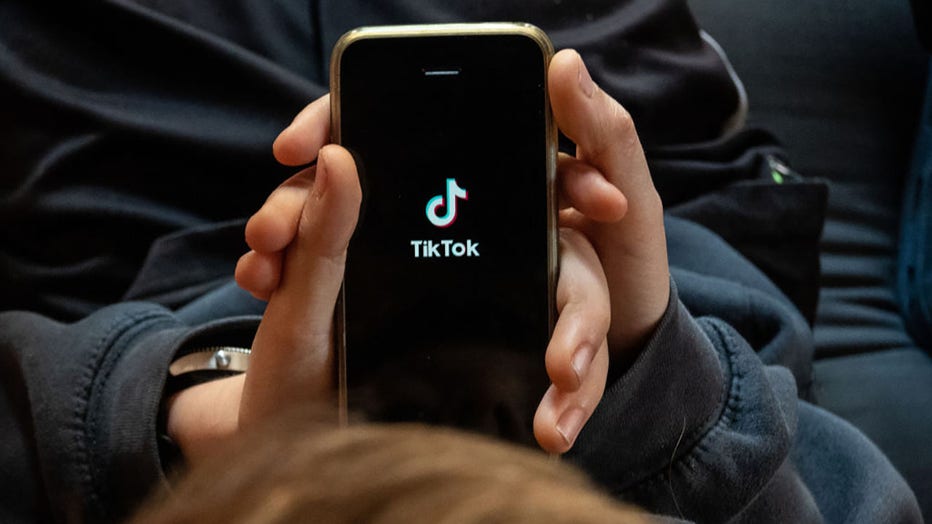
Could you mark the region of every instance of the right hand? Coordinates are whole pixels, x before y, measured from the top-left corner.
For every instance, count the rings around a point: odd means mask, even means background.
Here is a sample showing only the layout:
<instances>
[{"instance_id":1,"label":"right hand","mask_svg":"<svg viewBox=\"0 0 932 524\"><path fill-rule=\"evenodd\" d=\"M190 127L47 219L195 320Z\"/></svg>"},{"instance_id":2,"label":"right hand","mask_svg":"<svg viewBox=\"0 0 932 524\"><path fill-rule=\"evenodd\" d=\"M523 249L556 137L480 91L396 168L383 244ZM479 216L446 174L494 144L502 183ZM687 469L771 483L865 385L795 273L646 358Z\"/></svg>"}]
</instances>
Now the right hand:
<instances>
[{"instance_id":1,"label":"right hand","mask_svg":"<svg viewBox=\"0 0 932 524\"><path fill-rule=\"evenodd\" d=\"M611 295L611 327L608 339L613 364L623 367L634 360L658 324L669 302L670 286L662 203L653 183L644 152L630 114L615 100L594 83L579 54L571 50L562 50L554 56L549 69L549 91L555 119L561 131L577 144L576 156L560 155L558 173L564 206L560 218L561 224L581 231L592 242L602 263Z\"/></svg>"}]
</instances>

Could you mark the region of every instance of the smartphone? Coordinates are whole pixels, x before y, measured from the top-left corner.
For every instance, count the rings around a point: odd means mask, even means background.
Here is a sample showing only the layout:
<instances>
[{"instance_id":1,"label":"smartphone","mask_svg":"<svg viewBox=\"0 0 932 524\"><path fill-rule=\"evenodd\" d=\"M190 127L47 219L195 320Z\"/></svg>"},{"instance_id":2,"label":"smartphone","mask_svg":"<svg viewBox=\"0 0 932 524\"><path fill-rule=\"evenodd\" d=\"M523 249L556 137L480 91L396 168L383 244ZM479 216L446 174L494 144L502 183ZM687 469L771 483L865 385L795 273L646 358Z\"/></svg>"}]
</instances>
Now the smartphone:
<instances>
[{"instance_id":1,"label":"smartphone","mask_svg":"<svg viewBox=\"0 0 932 524\"><path fill-rule=\"evenodd\" d=\"M361 28L347 33L336 43L331 62L332 140L348 149L356 159L363 195L359 222L349 246L337 326L341 409L370 421L413 421L448 425L493 434L518 442L533 443L532 418L549 384L543 358L554 325L557 258L555 195L556 133L547 96L547 70L554 48L542 30L527 24L489 23Z\"/></svg>"}]
</instances>

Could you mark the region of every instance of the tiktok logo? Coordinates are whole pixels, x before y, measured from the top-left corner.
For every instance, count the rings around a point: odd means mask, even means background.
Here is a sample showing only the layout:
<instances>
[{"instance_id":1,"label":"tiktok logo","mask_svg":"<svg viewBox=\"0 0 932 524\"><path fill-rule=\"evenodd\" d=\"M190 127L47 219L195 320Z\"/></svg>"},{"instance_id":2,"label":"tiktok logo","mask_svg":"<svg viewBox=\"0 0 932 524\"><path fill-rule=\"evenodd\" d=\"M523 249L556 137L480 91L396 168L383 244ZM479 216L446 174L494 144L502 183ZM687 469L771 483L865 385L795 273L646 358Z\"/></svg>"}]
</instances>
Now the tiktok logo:
<instances>
[{"instance_id":1,"label":"tiktok logo","mask_svg":"<svg viewBox=\"0 0 932 524\"><path fill-rule=\"evenodd\" d=\"M479 243L470 239L463 241L457 241L450 239L439 240L429 239L427 240L410 240L414 258L468 258L479 257ZM453 224L457 217L457 199L468 200L468 195L466 190L458 186L454 178L446 178L446 195L436 195L427 202L426 213L428 220L436 227L445 228ZM441 206L446 209L443 216L438 216L438 210Z\"/></svg>"},{"instance_id":2,"label":"tiktok logo","mask_svg":"<svg viewBox=\"0 0 932 524\"><path fill-rule=\"evenodd\" d=\"M434 225L440 228L445 228L451 225L457 219L457 198L464 200L468 200L468 194L466 190L459 187L453 178L446 179L446 196L442 195L435 196L428 201L426 208L427 219ZM445 214L439 217L437 211L441 207L445 207Z\"/></svg>"}]
</instances>

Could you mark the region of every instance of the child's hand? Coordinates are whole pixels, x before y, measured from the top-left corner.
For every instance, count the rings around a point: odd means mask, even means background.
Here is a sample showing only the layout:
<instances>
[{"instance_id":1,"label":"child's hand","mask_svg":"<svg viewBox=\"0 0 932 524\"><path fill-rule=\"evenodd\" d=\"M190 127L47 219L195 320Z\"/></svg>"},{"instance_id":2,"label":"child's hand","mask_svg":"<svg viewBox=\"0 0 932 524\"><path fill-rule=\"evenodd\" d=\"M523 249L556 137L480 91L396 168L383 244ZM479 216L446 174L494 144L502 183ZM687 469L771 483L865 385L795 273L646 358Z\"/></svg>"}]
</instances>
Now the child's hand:
<instances>
[{"instance_id":1,"label":"child's hand","mask_svg":"<svg viewBox=\"0 0 932 524\"><path fill-rule=\"evenodd\" d=\"M347 246L358 219L361 193L354 161L346 150L337 146L324 146L329 126L329 106L326 97L310 105L296 120L309 155L301 164L317 158L317 165L289 179L272 194L247 227L248 242L254 250L242 258L237 269L237 279L246 288L269 302L253 343L249 371L243 375L206 383L182 391L169 400L167 430L189 460L196 460L211 450L218 441L235 433L242 427L259 424L267 417L290 405L327 403L332 401L334 389L333 312L342 281ZM295 162L289 153L304 154L304 150L282 154L277 146L276 155L286 163Z\"/></svg>"},{"instance_id":2,"label":"child's hand","mask_svg":"<svg viewBox=\"0 0 932 524\"><path fill-rule=\"evenodd\" d=\"M546 365L553 384L542 401L535 418L535 434L542 447L554 453L567 450L601 398L608 369L608 355L605 337L609 324L609 302L604 276L595 252L587 240L578 232L566 229L560 232L562 277L558 280L557 305L560 316L546 354ZM315 172L313 167L303 171L280 186L247 224L246 237L252 251L243 257L237 267L236 277L241 286L260 298L274 300L280 294L281 276L287 273L287 258L284 253L292 251L291 242L299 238L298 218L306 207L315 203L306 196L313 191ZM328 96L308 106L276 140L274 150L277 159L287 165L300 165L313 161L313 153L324 141L329 123ZM341 148L331 145L324 148L322 155L349 155ZM272 303L262 326L272 322L269 318ZM248 375L253 375L252 362Z\"/></svg>"},{"instance_id":3,"label":"child's hand","mask_svg":"<svg viewBox=\"0 0 932 524\"><path fill-rule=\"evenodd\" d=\"M560 156L558 181L565 208L561 212L561 239L561 272L557 293L560 317L546 354L546 366L553 384L543 398L535 418L535 435L543 448L554 453L568 450L602 397L608 371L609 347L613 359L631 360L658 322L669 300L669 278L660 200L653 186L644 155L629 115L621 106L593 84L576 52L564 51L555 55L550 71L550 95L559 127L578 144L577 157ZM329 399L333 392L333 311L342 278L346 247L358 217L359 185L352 157L339 146L325 146L329 131L329 97L324 97L307 106L274 143L275 157L285 165L302 165L313 161L320 150L318 164L299 173L281 185L249 222L246 235L252 250L239 261L235 277L242 287L270 302L255 340L248 374L197 386L177 395L170 410L169 429L187 454L196 454L216 440L277 411L284 404Z\"/></svg>"},{"instance_id":4,"label":"child's hand","mask_svg":"<svg viewBox=\"0 0 932 524\"><path fill-rule=\"evenodd\" d=\"M560 339L564 336L559 323L547 352L548 371L554 384L544 397L535 422L536 433L543 446L550 451L566 451L602 397L607 376L609 358L622 368L633 361L660 319L668 304L670 289L661 201L653 185L642 148L629 114L614 100L593 83L579 55L567 49L555 55L549 70L549 92L556 121L561 130L577 144L577 156L560 155L557 177L561 199L561 225L582 233L573 236L561 231L561 245L564 249L576 243L576 248L562 256L561 285L579 278L594 278L599 268L580 268L570 264L591 264L591 242L598 254L610 294L610 314L603 319L611 324L606 345L602 328L574 335L574 342ZM565 442L541 440L554 435L549 428L558 428ZM602 293L603 286L593 285L576 291ZM577 390L568 371L573 369L582 386ZM602 298L577 301L592 306ZM587 324L578 321L577 328L583 329ZM600 308L592 307L589 313L599 312Z\"/></svg>"},{"instance_id":5,"label":"child's hand","mask_svg":"<svg viewBox=\"0 0 932 524\"><path fill-rule=\"evenodd\" d=\"M561 211L561 224L581 231L593 244L603 265L611 296L611 326L608 339L612 359L623 365L632 361L655 328L667 306L670 292L662 203L653 185L643 150L630 115L621 105L593 83L583 62L575 51L565 49L554 56L549 71L549 90L555 118L561 130L577 144L576 156L561 155L557 172L566 209Z\"/></svg>"}]
</instances>

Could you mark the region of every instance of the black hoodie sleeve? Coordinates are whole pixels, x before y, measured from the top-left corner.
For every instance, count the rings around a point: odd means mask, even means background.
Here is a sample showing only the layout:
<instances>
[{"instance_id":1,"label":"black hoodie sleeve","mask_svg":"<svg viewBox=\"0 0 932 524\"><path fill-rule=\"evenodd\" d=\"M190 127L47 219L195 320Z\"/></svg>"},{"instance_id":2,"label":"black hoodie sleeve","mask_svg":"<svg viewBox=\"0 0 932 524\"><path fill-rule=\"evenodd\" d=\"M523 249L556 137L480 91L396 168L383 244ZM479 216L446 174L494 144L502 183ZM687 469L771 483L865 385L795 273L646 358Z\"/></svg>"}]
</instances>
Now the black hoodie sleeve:
<instances>
[{"instance_id":1,"label":"black hoodie sleeve","mask_svg":"<svg viewBox=\"0 0 932 524\"><path fill-rule=\"evenodd\" d=\"M186 325L175 315L159 305L132 302L104 308L78 322L64 324L33 313L11 312L0 314L0 384L0 444L0 522L33 522L40 520L83 522L115 521L126 516L154 485L164 481L157 444L157 419L169 363L180 348L210 344L249 345L258 319L244 316L205 324L195 329Z\"/></svg>"},{"instance_id":2,"label":"black hoodie sleeve","mask_svg":"<svg viewBox=\"0 0 932 524\"><path fill-rule=\"evenodd\" d=\"M795 376L790 363L802 360L811 352L812 334L796 309L761 273L710 231L691 223L671 218L666 221L673 274L670 302L655 332L634 364L608 387L602 401L577 440L569 457L619 498L661 514L699 522L922 522L913 492L879 449L848 423L798 398L797 379L809 377L802 366Z\"/></svg>"}]
</instances>

